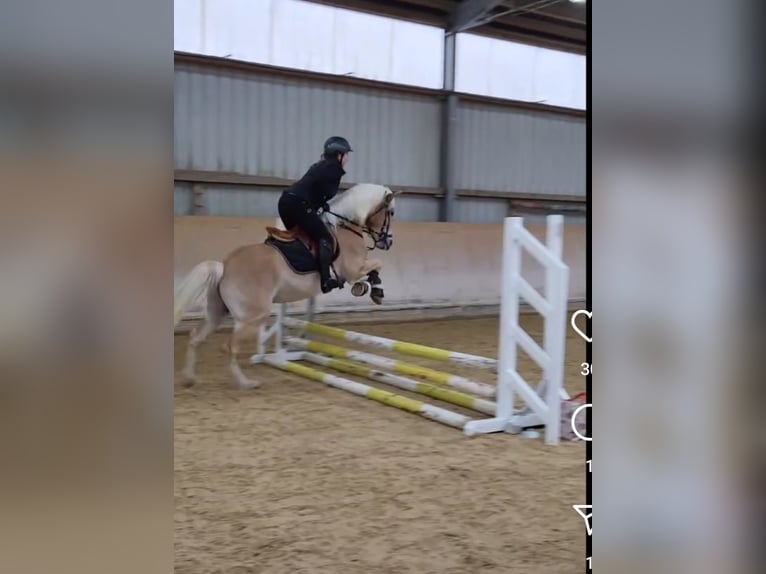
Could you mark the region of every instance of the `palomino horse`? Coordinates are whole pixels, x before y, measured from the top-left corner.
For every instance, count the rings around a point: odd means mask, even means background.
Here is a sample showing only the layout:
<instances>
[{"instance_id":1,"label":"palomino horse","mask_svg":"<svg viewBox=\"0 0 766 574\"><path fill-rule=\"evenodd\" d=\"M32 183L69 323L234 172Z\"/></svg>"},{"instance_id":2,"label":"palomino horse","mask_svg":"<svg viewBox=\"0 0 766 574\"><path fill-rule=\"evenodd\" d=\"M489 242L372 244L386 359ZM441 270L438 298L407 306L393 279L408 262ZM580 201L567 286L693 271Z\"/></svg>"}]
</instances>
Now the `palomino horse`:
<instances>
[{"instance_id":1,"label":"palomino horse","mask_svg":"<svg viewBox=\"0 0 766 574\"><path fill-rule=\"evenodd\" d=\"M272 304L299 301L321 294L319 278L312 256L295 233L268 227L270 238L264 243L241 246L229 254L224 261L205 261L195 266L176 291L174 307L174 327L179 323L188 307L205 295L207 302L204 322L193 330L190 336L183 376L185 387L196 383L195 371L196 349L220 324L228 310L235 322L229 345L230 369L236 383L243 389L258 387L259 383L246 377L239 365L238 355L245 341L257 337L271 314ZM329 211L321 216L336 238L336 258L333 265L339 279L354 283L353 295L363 295L372 286L371 297L376 304L381 304L383 294L378 273L383 264L378 260L367 260L368 251L375 248L389 250L392 243L389 227L397 193L384 186L371 184L358 184L329 201ZM375 247L367 248L365 236L372 237Z\"/></svg>"}]
</instances>

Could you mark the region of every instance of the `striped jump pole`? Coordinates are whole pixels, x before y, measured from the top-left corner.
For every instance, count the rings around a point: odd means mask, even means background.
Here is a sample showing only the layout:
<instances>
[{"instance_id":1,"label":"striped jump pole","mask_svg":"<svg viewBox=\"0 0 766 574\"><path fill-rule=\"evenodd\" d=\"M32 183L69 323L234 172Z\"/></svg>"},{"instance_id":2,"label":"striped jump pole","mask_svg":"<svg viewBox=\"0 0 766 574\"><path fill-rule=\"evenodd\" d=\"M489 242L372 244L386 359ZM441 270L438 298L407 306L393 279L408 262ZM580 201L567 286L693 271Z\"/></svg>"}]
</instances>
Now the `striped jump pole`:
<instances>
[{"instance_id":1,"label":"striped jump pole","mask_svg":"<svg viewBox=\"0 0 766 574\"><path fill-rule=\"evenodd\" d=\"M348 359L400 374L418 378L438 384L451 387L460 391L491 398L496 394L496 387L488 384L470 380L460 376L360 351L345 348L317 341L301 339L294 337L286 337L285 342L288 346L306 351L310 351L338 358Z\"/></svg>"},{"instance_id":2,"label":"striped jump pole","mask_svg":"<svg viewBox=\"0 0 766 574\"><path fill-rule=\"evenodd\" d=\"M332 387L342 390L391 406L413 413L418 414L428 419L462 430L472 418L416 400L323 372L288 360L277 358L277 356L266 356L262 362L273 367L310 379L327 384Z\"/></svg>"},{"instance_id":3,"label":"striped jump pole","mask_svg":"<svg viewBox=\"0 0 766 574\"><path fill-rule=\"evenodd\" d=\"M474 355L385 338L315 323L289 317L285 317L283 321L285 326L301 329L305 333L319 334L338 339L375 346L396 351L403 354L434 360L452 362L468 366L492 370L496 372L498 363L497 359Z\"/></svg>"},{"instance_id":4,"label":"striped jump pole","mask_svg":"<svg viewBox=\"0 0 766 574\"><path fill-rule=\"evenodd\" d=\"M408 391L425 395L438 400L487 414L492 415L496 414L496 406L494 402L467 394L392 374L388 373L356 363L308 352L304 352L302 360L338 371L366 378Z\"/></svg>"}]
</instances>

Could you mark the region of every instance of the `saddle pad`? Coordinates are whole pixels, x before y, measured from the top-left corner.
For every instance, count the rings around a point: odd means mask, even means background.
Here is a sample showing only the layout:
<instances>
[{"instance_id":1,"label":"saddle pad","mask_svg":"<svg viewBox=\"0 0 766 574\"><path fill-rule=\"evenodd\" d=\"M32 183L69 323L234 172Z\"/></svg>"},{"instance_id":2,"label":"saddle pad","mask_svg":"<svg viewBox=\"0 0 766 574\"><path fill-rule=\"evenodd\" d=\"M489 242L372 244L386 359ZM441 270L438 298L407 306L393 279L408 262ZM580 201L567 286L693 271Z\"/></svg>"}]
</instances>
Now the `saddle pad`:
<instances>
[{"instance_id":1,"label":"saddle pad","mask_svg":"<svg viewBox=\"0 0 766 574\"><path fill-rule=\"evenodd\" d=\"M295 273L304 274L318 272L318 268L315 258L302 241L297 239L292 241L277 240L271 237L267 237L265 243L280 252L288 265Z\"/></svg>"}]
</instances>

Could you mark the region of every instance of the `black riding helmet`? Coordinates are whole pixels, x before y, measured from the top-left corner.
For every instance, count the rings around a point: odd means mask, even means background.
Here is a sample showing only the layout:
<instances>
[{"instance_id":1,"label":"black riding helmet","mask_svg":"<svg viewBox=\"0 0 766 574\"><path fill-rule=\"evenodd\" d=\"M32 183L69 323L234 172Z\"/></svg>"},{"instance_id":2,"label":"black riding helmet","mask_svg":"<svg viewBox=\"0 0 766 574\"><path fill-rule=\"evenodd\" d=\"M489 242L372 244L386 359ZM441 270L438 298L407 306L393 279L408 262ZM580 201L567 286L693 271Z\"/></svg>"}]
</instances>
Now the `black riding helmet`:
<instances>
[{"instance_id":1,"label":"black riding helmet","mask_svg":"<svg viewBox=\"0 0 766 574\"><path fill-rule=\"evenodd\" d=\"M324 149L323 153L325 157L329 157L353 151L349 143L345 138L338 136L334 136L329 138L328 138L324 144Z\"/></svg>"}]
</instances>

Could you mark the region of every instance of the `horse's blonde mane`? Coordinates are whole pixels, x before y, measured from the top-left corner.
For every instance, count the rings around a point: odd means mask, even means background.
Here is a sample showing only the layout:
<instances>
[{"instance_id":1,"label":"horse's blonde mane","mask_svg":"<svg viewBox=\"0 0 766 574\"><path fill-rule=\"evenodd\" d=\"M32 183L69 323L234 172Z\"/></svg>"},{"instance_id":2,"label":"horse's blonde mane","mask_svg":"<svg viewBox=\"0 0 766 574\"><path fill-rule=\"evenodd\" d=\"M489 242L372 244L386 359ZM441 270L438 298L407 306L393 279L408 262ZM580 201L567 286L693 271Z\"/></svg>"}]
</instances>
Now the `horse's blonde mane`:
<instances>
[{"instance_id":1,"label":"horse's blonde mane","mask_svg":"<svg viewBox=\"0 0 766 574\"><path fill-rule=\"evenodd\" d=\"M333 213L362 225L376 207L380 205L386 196L393 193L388 187L376 184L362 183L354 186L343 192L339 192L335 197L328 202L330 209ZM340 221L334 214L325 213L321 215L325 222L335 228ZM274 225L278 229L285 231L286 227L278 215ZM394 200L392 199L388 207L393 208Z\"/></svg>"},{"instance_id":2,"label":"horse's blonde mane","mask_svg":"<svg viewBox=\"0 0 766 574\"><path fill-rule=\"evenodd\" d=\"M380 206L386 196L393 193L388 187L382 185L367 183L362 183L356 185L344 192L340 193L327 203L333 213L327 213L322 216L329 225L335 226L340 222L334 214L346 218L359 224L363 223L376 207Z\"/></svg>"}]
</instances>

